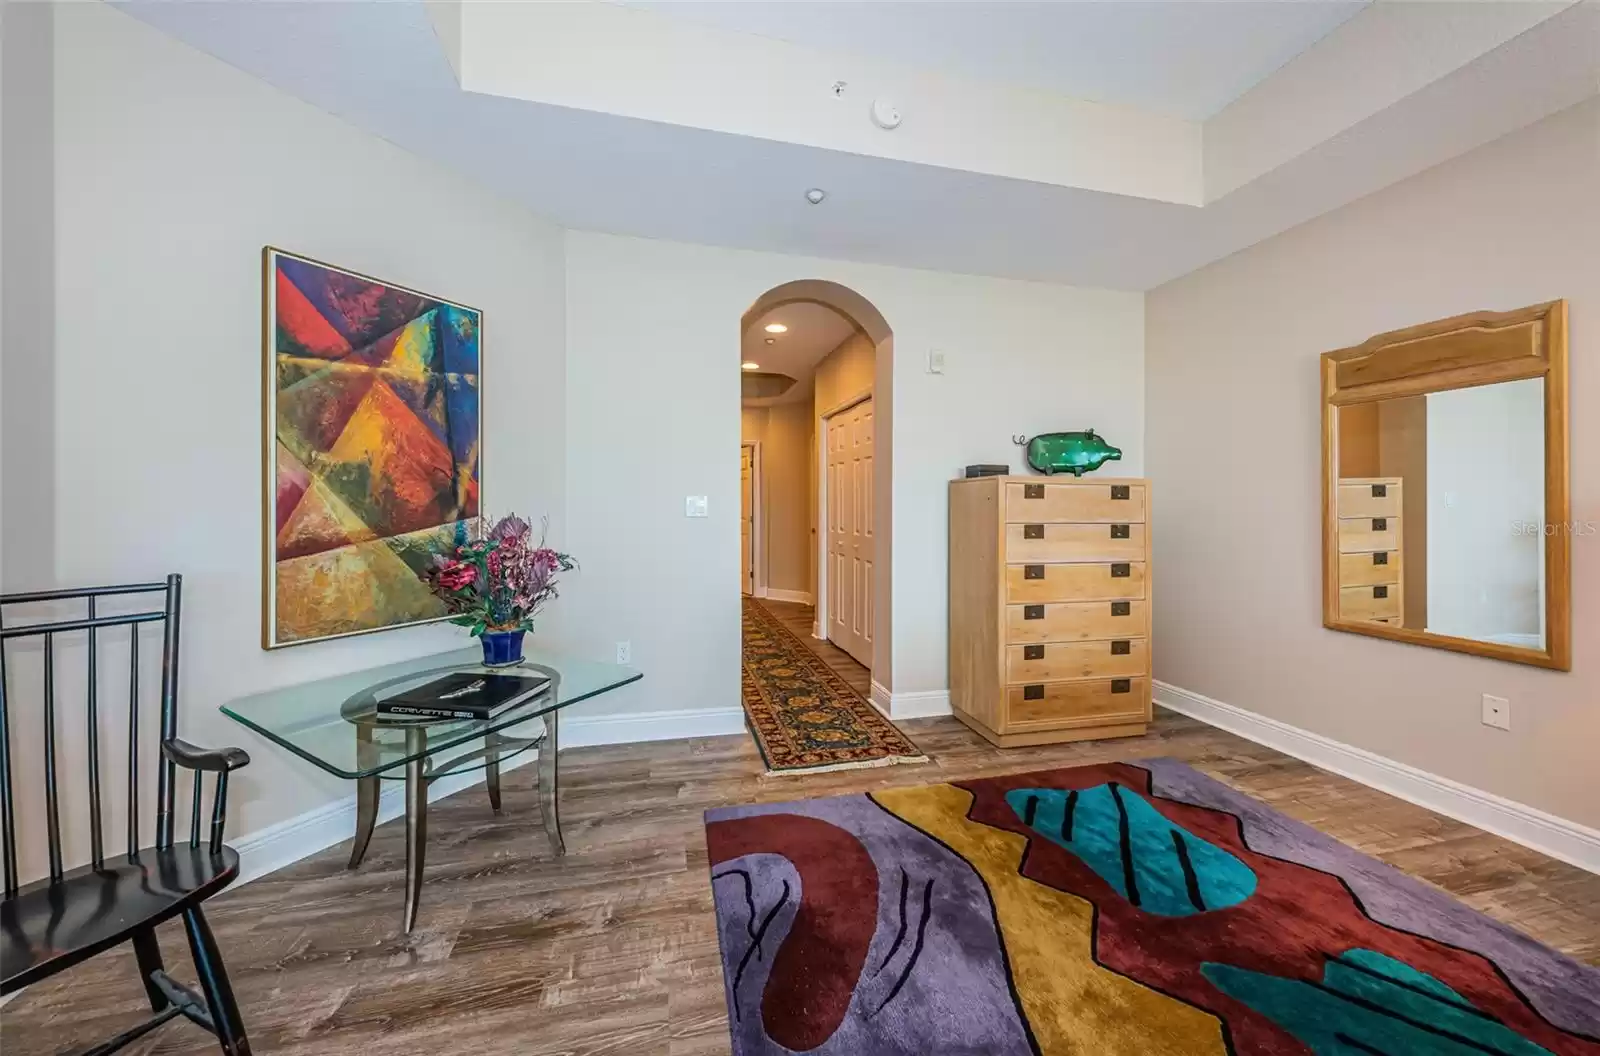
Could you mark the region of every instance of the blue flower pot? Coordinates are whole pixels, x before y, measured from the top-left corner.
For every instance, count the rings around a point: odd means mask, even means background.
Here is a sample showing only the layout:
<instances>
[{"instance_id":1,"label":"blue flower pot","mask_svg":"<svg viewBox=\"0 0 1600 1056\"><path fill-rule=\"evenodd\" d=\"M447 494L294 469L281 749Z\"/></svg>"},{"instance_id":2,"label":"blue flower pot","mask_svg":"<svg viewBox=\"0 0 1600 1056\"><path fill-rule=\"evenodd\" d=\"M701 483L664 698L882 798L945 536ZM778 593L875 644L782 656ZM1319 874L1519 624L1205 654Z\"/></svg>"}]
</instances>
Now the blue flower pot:
<instances>
[{"instance_id":1,"label":"blue flower pot","mask_svg":"<svg viewBox=\"0 0 1600 1056\"><path fill-rule=\"evenodd\" d=\"M523 662L523 646L525 630L517 629L509 631L485 631L480 636L485 666L490 667L514 666Z\"/></svg>"}]
</instances>

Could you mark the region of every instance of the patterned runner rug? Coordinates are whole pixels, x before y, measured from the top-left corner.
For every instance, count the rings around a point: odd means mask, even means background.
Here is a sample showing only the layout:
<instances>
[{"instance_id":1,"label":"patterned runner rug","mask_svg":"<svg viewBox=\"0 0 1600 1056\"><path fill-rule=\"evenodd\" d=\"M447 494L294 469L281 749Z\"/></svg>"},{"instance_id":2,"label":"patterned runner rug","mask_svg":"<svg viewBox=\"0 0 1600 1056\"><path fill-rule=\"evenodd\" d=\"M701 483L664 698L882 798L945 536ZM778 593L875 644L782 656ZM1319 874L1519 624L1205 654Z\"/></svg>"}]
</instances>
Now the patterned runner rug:
<instances>
[{"instance_id":1,"label":"patterned runner rug","mask_svg":"<svg viewBox=\"0 0 1600 1056\"><path fill-rule=\"evenodd\" d=\"M1600 969L1579 962L1178 762L1154 758L789 802L708 810L706 833L734 1056L803 1052L821 1056L1589 1056L1600 1054Z\"/></svg>"},{"instance_id":2,"label":"patterned runner rug","mask_svg":"<svg viewBox=\"0 0 1600 1056\"><path fill-rule=\"evenodd\" d=\"M794 634L755 599L743 598L743 704L749 726L770 773L827 771L927 761L914 744Z\"/></svg>"}]
</instances>

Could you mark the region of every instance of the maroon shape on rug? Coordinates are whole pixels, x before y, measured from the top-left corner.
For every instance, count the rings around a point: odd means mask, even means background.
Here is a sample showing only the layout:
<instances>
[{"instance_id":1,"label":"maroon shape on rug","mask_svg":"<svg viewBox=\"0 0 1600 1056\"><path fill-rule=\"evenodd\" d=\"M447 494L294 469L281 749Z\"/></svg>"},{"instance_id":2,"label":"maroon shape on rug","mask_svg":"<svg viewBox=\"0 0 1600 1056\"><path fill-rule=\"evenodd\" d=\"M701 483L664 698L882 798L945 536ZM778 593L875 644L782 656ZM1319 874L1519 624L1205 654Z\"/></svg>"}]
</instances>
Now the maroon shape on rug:
<instances>
[{"instance_id":1,"label":"maroon shape on rug","mask_svg":"<svg viewBox=\"0 0 1600 1056\"><path fill-rule=\"evenodd\" d=\"M706 832L712 866L748 855L766 853L779 855L792 863L800 878L799 908L785 940L777 951L762 1004L763 1023L770 1038L790 1049L803 1051L815 1048L834 1034L848 1009L877 925L878 872L869 854L853 834L826 821L799 815L767 815L707 823Z\"/></svg>"}]
</instances>

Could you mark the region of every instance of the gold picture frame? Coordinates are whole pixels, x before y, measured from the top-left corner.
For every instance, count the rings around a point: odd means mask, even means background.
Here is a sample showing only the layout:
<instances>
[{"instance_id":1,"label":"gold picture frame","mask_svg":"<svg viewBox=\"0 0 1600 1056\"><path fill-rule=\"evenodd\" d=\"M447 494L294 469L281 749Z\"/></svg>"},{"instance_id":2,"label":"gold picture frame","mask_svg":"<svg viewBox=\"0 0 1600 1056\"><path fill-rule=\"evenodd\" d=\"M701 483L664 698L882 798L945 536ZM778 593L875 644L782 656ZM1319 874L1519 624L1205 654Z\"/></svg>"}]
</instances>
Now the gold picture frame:
<instances>
[{"instance_id":1,"label":"gold picture frame","mask_svg":"<svg viewBox=\"0 0 1600 1056\"><path fill-rule=\"evenodd\" d=\"M470 306L269 245L262 248L262 647L268 650L444 620L449 616L417 575L434 546L472 531L483 511L483 312Z\"/></svg>"}]
</instances>

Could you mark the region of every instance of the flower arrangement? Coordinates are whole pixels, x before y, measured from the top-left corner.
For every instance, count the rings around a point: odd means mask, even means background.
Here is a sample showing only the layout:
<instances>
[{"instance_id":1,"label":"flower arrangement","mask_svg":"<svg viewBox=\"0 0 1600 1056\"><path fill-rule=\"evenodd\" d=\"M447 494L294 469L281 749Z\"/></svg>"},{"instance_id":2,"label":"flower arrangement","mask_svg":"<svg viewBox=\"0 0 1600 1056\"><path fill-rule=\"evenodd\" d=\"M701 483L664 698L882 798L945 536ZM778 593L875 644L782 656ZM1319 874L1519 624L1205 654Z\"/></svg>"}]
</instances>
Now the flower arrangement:
<instances>
[{"instance_id":1,"label":"flower arrangement","mask_svg":"<svg viewBox=\"0 0 1600 1056\"><path fill-rule=\"evenodd\" d=\"M499 519L482 535L434 553L432 564L419 575L444 603L453 623L470 628L471 635L532 630L534 618L546 602L558 597L557 575L578 567L574 558L544 545L548 521L543 521L540 540L535 546L529 522L513 514Z\"/></svg>"}]
</instances>

